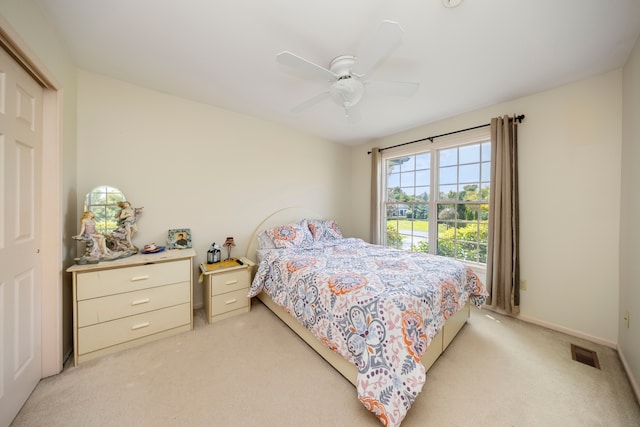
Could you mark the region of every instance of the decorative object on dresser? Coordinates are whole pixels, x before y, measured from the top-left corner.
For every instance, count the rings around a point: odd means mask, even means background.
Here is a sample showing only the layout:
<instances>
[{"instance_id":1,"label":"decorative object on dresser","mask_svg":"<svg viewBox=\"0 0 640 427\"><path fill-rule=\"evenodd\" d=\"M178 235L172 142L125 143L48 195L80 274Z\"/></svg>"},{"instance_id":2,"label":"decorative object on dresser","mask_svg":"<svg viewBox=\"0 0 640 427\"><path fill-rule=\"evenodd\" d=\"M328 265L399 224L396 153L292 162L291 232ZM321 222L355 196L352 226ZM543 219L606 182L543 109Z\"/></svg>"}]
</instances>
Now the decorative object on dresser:
<instances>
[{"instance_id":1,"label":"decorative object on dresser","mask_svg":"<svg viewBox=\"0 0 640 427\"><path fill-rule=\"evenodd\" d=\"M74 364L127 348L193 329L193 258L197 255L193 249L164 251L157 253L139 254L105 263L72 266L67 269L73 276L73 308Z\"/></svg>"},{"instance_id":2,"label":"decorative object on dresser","mask_svg":"<svg viewBox=\"0 0 640 427\"><path fill-rule=\"evenodd\" d=\"M143 208L132 208L122 192L116 188L104 185L93 188L86 196L84 206L84 212L80 220L80 230L78 235L73 236L74 239L84 243L85 247L83 255L75 259L76 264L93 264L103 261L110 261L134 255L138 252L138 248L133 245L132 238L137 231L137 218L141 213Z\"/></svg>"},{"instance_id":3,"label":"decorative object on dresser","mask_svg":"<svg viewBox=\"0 0 640 427\"><path fill-rule=\"evenodd\" d=\"M170 229L168 232L168 249L184 249L192 247L192 240L191 233L190 229Z\"/></svg>"},{"instance_id":4,"label":"decorative object on dresser","mask_svg":"<svg viewBox=\"0 0 640 427\"><path fill-rule=\"evenodd\" d=\"M212 323L232 316L250 311L250 300L248 296L252 270L255 264L246 258L229 259L213 264L201 264L200 267L204 281L204 310L208 322Z\"/></svg>"},{"instance_id":5,"label":"decorative object on dresser","mask_svg":"<svg viewBox=\"0 0 640 427\"><path fill-rule=\"evenodd\" d=\"M161 252L165 250L165 246L159 246L154 243L150 243L152 244L145 245L142 251L141 252L145 254L148 254Z\"/></svg>"},{"instance_id":6,"label":"decorative object on dresser","mask_svg":"<svg viewBox=\"0 0 640 427\"><path fill-rule=\"evenodd\" d=\"M236 245L233 237L227 237L225 243L222 245L225 246L227 249L227 259L231 259L231 255L230 257L232 247L235 247Z\"/></svg>"},{"instance_id":7,"label":"decorative object on dresser","mask_svg":"<svg viewBox=\"0 0 640 427\"><path fill-rule=\"evenodd\" d=\"M221 250L219 246L214 242L211 246L207 253L207 264L212 264L217 263L221 261Z\"/></svg>"}]
</instances>

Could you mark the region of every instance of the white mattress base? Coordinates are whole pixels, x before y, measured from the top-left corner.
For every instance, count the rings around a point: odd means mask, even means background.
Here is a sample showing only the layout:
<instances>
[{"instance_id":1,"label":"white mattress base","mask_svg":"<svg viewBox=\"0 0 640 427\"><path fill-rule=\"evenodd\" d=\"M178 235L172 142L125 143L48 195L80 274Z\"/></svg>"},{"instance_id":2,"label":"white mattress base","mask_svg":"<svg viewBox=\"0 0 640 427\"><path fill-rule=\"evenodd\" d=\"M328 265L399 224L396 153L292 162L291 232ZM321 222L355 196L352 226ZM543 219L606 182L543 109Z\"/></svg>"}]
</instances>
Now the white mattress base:
<instances>
[{"instance_id":1,"label":"white mattress base","mask_svg":"<svg viewBox=\"0 0 640 427\"><path fill-rule=\"evenodd\" d=\"M322 357L342 375L355 386L357 378L357 367L340 355L330 349L301 324L285 310L274 302L271 299L266 293L262 292L257 297L275 314ZM441 332L433 339L427 351L423 356L421 361L427 370L432 366L462 328L466 322L470 315L470 305L468 304L446 322Z\"/></svg>"}]
</instances>

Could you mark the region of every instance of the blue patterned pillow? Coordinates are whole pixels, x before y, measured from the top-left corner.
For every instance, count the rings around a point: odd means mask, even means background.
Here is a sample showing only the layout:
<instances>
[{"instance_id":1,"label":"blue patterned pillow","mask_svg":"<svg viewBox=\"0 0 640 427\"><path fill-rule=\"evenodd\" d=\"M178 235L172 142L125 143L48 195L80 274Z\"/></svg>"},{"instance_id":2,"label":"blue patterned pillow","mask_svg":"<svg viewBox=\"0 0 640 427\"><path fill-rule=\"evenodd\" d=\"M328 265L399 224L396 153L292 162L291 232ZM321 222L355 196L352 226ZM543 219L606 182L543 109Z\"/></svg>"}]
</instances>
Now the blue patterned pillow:
<instances>
[{"instance_id":1,"label":"blue patterned pillow","mask_svg":"<svg viewBox=\"0 0 640 427\"><path fill-rule=\"evenodd\" d=\"M331 240L343 238L341 231L337 224L334 220L307 220L308 226L311 233L314 241Z\"/></svg>"},{"instance_id":2,"label":"blue patterned pillow","mask_svg":"<svg viewBox=\"0 0 640 427\"><path fill-rule=\"evenodd\" d=\"M305 247L313 244L313 238L306 220L303 220L298 223L294 223L276 227L266 230L267 235L270 237L275 247L281 249L299 247Z\"/></svg>"}]
</instances>

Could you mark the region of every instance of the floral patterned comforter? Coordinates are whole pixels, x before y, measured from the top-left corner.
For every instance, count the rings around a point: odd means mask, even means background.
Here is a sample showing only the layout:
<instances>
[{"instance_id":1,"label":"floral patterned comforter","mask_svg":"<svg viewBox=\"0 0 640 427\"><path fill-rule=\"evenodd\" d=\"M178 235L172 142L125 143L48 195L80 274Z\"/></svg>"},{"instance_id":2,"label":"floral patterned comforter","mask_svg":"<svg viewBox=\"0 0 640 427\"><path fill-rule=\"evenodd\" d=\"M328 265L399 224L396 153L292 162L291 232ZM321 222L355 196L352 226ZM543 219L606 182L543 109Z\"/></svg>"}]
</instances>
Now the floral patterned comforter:
<instances>
[{"instance_id":1,"label":"floral patterned comforter","mask_svg":"<svg viewBox=\"0 0 640 427\"><path fill-rule=\"evenodd\" d=\"M487 294L475 273L464 264L452 259L369 244L360 239L346 238L320 242L305 248L269 250L263 257L249 292L250 297L264 291L330 348L358 367L357 388L359 400L387 426L398 426L422 389L427 374L420 360L434 336L440 331L445 321L468 302L480 307L484 302Z\"/></svg>"}]
</instances>

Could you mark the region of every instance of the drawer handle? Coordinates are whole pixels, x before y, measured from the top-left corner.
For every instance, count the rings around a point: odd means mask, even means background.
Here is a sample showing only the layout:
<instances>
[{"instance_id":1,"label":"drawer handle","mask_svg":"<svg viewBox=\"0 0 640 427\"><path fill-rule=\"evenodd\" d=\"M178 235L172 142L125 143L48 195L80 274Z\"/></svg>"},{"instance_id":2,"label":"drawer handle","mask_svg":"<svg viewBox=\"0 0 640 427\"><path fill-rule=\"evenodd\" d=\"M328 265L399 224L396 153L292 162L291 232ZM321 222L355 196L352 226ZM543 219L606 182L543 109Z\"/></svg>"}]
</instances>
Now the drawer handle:
<instances>
[{"instance_id":1,"label":"drawer handle","mask_svg":"<svg viewBox=\"0 0 640 427\"><path fill-rule=\"evenodd\" d=\"M151 324L149 322L145 322L143 323L132 326L131 330L135 330L147 327Z\"/></svg>"},{"instance_id":2,"label":"drawer handle","mask_svg":"<svg viewBox=\"0 0 640 427\"><path fill-rule=\"evenodd\" d=\"M151 276L147 275L143 275L145 276L140 276L132 277L130 280L133 282L138 281L150 279L148 278Z\"/></svg>"},{"instance_id":3,"label":"drawer handle","mask_svg":"<svg viewBox=\"0 0 640 427\"><path fill-rule=\"evenodd\" d=\"M228 285L232 285L237 283L237 280L232 280L234 281L229 281L224 284Z\"/></svg>"},{"instance_id":4,"label":"drawer handle","mask_svg":"<svg viewBox=\"0 0 640 427\"><path fill-rule=\"evenodd\" d=\"M132 300L131 305L134 306L150 302L150 298L146 298L141 300L133 301Z\"/></svg>"},{"instance_id":5,"label":"drawer handle","mask_svg":"<svg viewBox=\"0 0 640 427\"><path fill-rule=\"evenodd\" d=\"M237 302L237 299L234 298L234 299L229 300L225 302L226 305L233 304Z\"/></svg>"}]
</instances>

